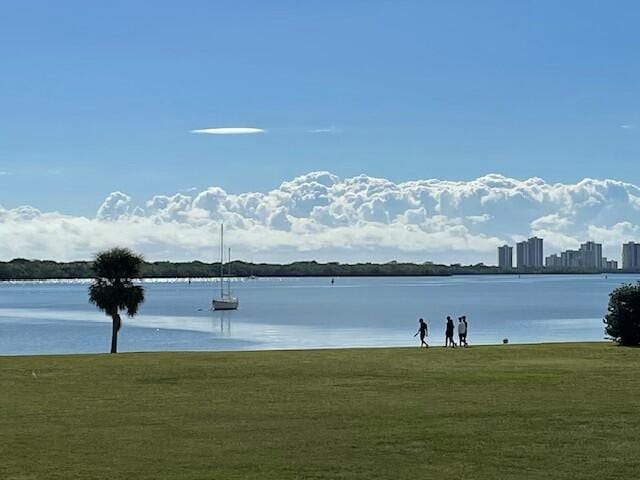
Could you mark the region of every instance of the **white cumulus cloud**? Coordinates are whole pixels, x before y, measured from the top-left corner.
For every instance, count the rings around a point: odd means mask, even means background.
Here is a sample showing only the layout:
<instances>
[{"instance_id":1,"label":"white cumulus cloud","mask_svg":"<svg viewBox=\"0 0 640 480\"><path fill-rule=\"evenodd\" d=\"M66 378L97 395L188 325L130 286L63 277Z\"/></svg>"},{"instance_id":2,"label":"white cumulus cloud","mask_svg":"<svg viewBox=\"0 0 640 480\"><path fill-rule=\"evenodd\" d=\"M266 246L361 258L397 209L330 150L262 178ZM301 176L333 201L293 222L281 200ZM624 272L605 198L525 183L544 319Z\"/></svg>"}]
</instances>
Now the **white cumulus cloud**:
<instances>
[{"instance_id":1,"label":"white cumulus cloud","mask_svg":"<svg viewBox=\"0 0 640 480\"><path fill-rule=\"evenodd\" d=\"M231 194L216 185L187 194L157 195L138 203L122 191L109 194L93 217L72 216L57 212L43 212L28 206L0 210L0 259L17 257L67 259L89 258L96 250L115 245L124 245L140 251L150 259L197 260L216 260L219 223L224 222L228 230L228 240L235 252L233 257L256 261L290 261L300 259L352 261L377 261L400 260L474 263L480 261L495 264L496 246L535 234L544 237L546 254L577 246L585 240L603 241L607 257L619 258L622 242L640 239L640 188L630 183L606 179L585 179L576 183L548 183L538 177L521 180L493 174L468 181L425 179L398 183L365 175L341 178L329 172L312 172L284 182L272 191Z\"/></svg>"}]
</instances>

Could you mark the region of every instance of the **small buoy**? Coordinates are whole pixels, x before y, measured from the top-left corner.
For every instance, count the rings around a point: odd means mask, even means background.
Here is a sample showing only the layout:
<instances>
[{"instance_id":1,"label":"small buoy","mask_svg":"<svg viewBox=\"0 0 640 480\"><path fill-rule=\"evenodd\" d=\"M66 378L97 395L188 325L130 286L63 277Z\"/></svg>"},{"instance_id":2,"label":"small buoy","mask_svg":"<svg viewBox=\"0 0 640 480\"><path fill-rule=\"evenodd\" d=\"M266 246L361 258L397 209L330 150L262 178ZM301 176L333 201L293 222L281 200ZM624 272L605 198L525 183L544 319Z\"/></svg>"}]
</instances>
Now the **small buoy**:
<instances>
[{"instance_id":1,"label":"small buoy","mask_svg":"<svg viewBox=\"0 0 640 480\"><path fill-rule=\"evenodd\" d=\"M502 341L503 344L508 344L509 342L508 338L504 338Z\"/></svg>"}]
</instances>

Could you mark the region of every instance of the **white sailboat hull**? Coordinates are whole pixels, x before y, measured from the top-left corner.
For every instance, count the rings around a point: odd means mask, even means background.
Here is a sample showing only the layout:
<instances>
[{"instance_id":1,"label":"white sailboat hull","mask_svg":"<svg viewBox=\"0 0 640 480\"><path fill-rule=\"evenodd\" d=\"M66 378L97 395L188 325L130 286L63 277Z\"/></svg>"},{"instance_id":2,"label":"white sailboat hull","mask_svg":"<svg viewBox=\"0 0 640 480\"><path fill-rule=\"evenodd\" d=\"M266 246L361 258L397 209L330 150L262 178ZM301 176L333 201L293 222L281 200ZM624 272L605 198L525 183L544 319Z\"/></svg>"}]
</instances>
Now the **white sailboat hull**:
<instances>
[{"instance_id":1,"label":"white sailboat hull","mask_svg":"<svg viewBox=\"0 0 640 480\"><path fill-rule=\"evenodd\" d=\"M227 284L228 290L226 295L224 291L224 281L225 277L224 270L224 227L221 223L220 230L220 297L212 300L212 306L213 310L235 310L238 308L239 302L238 298L231 295L231 285L230 281L231 273L231 263L229 263L228 280ZM229 262L231 262L231 249L229 249Z\"/></svg>"},{"instance_id":2,"label":"white sailboat hull","mask_svg":"<svg viewBox=\"0 0 640 480\"><path fill-rule=\"evenodd\" d=\"M226 297L221 299L213 299L212 305L214 310L235 310L239 307L239 302L238 298L234 297Z\"/></svg>"}]
</instances>

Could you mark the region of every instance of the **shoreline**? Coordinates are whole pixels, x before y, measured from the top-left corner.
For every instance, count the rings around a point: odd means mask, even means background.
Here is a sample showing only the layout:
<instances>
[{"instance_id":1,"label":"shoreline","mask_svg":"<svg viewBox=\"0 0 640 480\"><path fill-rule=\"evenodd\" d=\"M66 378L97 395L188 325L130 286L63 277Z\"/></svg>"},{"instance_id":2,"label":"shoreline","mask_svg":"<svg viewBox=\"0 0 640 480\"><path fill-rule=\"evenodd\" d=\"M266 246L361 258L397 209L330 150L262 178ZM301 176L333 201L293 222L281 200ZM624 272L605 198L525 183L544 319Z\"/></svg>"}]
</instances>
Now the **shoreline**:
<instances>
[{"instance_id":1,"label":"shoreline","mask_svg":"<svg viewBox=\"0 0 640 480\"><path fill-rule=\"evenodd\" d=\"M550 268L544 267L503 269L496 266L482 263L464 265L456 263L447 265L428 262L420 263L391 261L383 263L369 262L349 263L306 261L297 261L289 263L257 263L234 260L227 265L239 277L273 278L278 277L445 277L455 275L478 275L579 274L640 273L631 271L577 268ZM0 261L0 280L36 280L70 278L93 278L92 261L60 262L45 260L14 259L9 261ZM200 261L180 262L156 261L142 263L141 274L143 278L213 278L219 276L220 262L205 263Z\"/></svg>"},{"instance_id":2,"label":"shoreline","mask_svg":"<svg viewBox=\"0 0 640 480\"><path fill-rule=\"evenodd\" d=\"M438 278L504 276L520 277L537 276L606 276L640 276L640 272L631 271L605 272L551 272L499 272L435 274L422 275L416 274L386 274L374 275L370 274L326 275L269 275L253 276L233 275L223 278L237 280L284 279L315 278L319 279L334 278ZM37 277L35 278L0 278L0 284L33 283L74 283L89 283L94 277ZM138 280L151 283L186 283L190 281L196 283L214 283L220 280L219 276L146 276Z\"/></svg>"},{"instance_id":3,"label":"shoreline","mask_svg":"<svg viewBox=\"0 0 640 480\"><path fill-rule=\"evenodd\" d=\"M373 350L374 351L423 350L423 348L414 345L412 346L358 346L336 347L289 348L255 349L203 350L155 350L123 351L113 354L106 352L51 353L25 354L0 354L0 360L12 358L35 358L52 357L56 358L69 357L78 357L113 356L115 357L137 355L213 355L276 353L280 352L289 353L322 352L341 352ZM512 343L504 344L500 343L480 344L474 344L468 347L459 347L450 350L475 350L480 349L507 348L568 346L591 345L599 345L608 344L613 347L619 346L610 340L603 339L599 341L592 340L588 341L551 341L524 343ZM442 345L438 345L424 348L425 351L451 349Z\"/></svg>"}]
</instances>

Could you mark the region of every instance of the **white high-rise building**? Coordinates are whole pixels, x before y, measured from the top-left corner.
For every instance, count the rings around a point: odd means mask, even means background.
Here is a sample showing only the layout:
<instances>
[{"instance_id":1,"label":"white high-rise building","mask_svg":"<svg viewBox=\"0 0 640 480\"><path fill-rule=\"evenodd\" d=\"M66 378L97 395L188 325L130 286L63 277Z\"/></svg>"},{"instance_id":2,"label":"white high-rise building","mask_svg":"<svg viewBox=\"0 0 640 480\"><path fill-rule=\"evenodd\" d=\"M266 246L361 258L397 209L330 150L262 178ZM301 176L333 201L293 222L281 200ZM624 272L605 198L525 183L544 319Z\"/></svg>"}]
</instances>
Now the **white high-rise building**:
<instances>
[{"instance_id":1,"label":"white high-rise building","mask_svg":"<svg viewBox=\"0 0 640 480\"><path fill-rule=\"evenodd\" d=\"M541 268L544 264L544 258L543 239L537 237L533 237L527 240L528 246L529 266L536 268Z\"/></svg>"},{"instance_id":2,"label":"white high-rise building","mask_svg":"<svg viewBox=\"0 0 640 480\"><path fill-rule=\"evenodd\" d=\"M626 271L640 271L640 243L633 242L629 242L623 245L622 256L622 269Z\"/></svg>"},{"instance_id":3,"label":"white high-rise building","mask_svg":"<svg viewBox=\"0 0 640 480\"><path fill-rule=\"evenodd\" d=\"M617 271L618 269L618 262L614 260L609 260L605 257L603 257L603 270L608 271Z\"/></svg>"},{"instance_id":4,"label":"white high-rise building","mask_svg":"<svg viewBox=\"0 0 640 480\"><path fill-rule=\"evenodd\" d=\"M582 255L580 251L574 250L568 250L561 252L561 261L562 267L569 268L578 268L582 267Z\"/></svg>"},{"instance_id":5,"label":"white high-rise building","mask_svg":"<svg viewBox=\"0 0 640 480\"><path fill-rule=\"evenodd\" d=\"M560 256L556 254L552 254L552 255L547 256L545 260L545 267L548 268L558 268L562 267L562 260Z\"/></svg>"},{"instance_id":6,"label":"white high-rise building","mask_svg":"<svg viewBox=\"0 0 640 480\"><path fill-rule=\"evenodd\" d=\"M603 266L602 248L602 244L596 243L592 241L588 241L580 246L580 251L582 255L582 267L588 269L593 269L602 270Z\"/></svg>"},{"instance_id":7,"label":"white high-rise building","mask_svg":"<svg viewBox=\"0 0 640 480\"><path fill-rule=\"evenodd\" d=\"M528 261L528 241L517 242L516 246L517 268L525 268L529 266Z\"/></svg>"},{"instance_id":8,"label":"white high-rise building","mask_svg":"<svg viewBox=\"0 0 640 480\"><path fill-rule=\"evenodd\" d=\"M518 268L542 268L544 264L543 239L536 237L532 237L526 241L518 242L516 246L517 252L516 252Z\"/></svg>"},{"instance_id":9,"label":"white high-rise building","mask_svg":"<svg viewBox=\"0 0 640 480\"><path fill-rule=\"evenodd\" d=\"M498 247L498 264L499 268L504 269L513 269L513 247L507 245L503 245L505 246Z\"/></svg>"}]
</instances>

